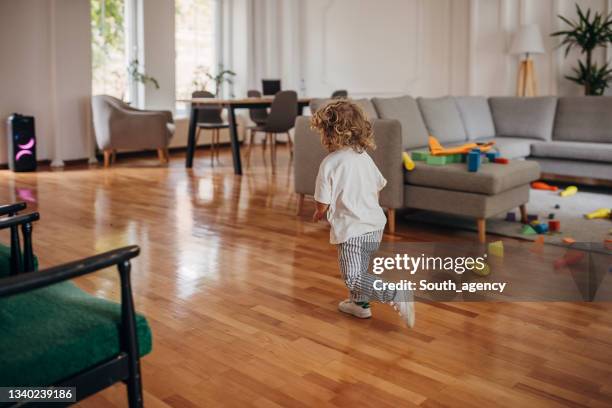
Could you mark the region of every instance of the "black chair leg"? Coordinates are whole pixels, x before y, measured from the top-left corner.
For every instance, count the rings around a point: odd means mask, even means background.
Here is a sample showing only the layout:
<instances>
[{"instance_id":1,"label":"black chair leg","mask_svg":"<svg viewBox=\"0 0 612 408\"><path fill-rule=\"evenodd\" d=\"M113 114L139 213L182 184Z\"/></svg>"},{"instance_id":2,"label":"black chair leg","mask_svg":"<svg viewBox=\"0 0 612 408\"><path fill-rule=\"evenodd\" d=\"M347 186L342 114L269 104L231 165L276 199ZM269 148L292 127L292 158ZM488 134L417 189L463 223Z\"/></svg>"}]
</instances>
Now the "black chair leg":
<instances>
[{"instance_id":1,"label":"black chair leg","mask_svg":"<svg viewBox=\"0 0 612 408\"><path fill-rule=\"evenodd\" d=\"M122 348L128 355L128 362L129 376L126 382L128 393L129 408L138 408L143 407L143 398L138 345L135 318L135 312L131 288L130 277L131 266L129 260L118 265L121 280L122 314L122 333L123 343Z\"/></svg>"}]
</instances>

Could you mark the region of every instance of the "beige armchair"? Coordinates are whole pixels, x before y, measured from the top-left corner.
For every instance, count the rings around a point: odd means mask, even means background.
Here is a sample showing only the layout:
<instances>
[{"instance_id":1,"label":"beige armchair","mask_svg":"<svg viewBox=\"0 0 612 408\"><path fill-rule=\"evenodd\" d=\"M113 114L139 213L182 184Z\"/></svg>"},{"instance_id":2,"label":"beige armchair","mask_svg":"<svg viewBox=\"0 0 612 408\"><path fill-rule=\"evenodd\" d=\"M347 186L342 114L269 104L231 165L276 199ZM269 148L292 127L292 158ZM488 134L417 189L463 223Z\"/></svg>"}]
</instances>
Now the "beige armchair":
<instances>
[{"instance_id":1,"label":"beige armchair","mask_svg":"<svg viewBox=\"0 0 612 408\"><path fill-rule=\"evenodd\" d=\"M161 111L139 110L132 107L118 99L107 95L97 95L92 97L93 126L98 147L104 154L104 166L108 168L118 149L157 149L159 158L162 163L167 163L169 158L168 153L168 145L174 132L174 125L171 111Z\"/></svg>"}]
</instances>

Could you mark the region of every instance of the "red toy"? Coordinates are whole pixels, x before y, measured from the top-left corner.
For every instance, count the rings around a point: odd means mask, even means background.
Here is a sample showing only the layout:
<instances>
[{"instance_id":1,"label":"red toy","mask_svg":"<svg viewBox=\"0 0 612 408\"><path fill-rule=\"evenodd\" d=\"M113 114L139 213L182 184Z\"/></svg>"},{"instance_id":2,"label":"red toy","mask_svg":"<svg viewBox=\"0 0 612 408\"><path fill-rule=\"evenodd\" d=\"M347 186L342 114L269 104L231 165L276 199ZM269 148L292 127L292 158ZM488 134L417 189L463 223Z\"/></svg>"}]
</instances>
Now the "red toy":
<instances>
[{"instance_id":1,"label":"red toy","mask_svg":"<svg viewBox=\"0 0 612 408\"><path fill-rule=\"evenodd\" d=\"M540 190L557 191L559 187L553 186L543 182L538 181L536 182L532 182L531 187L533 189Z\"/></svg>"},{"instance_id":2,"label":"red toy","mask_svg":"<svg viewBox=\"0 0 612 408\"><path fill-rule=\"evenodd\" d=\"M554 219L548 221L549 231L552 232L556 232L560 231L560 221L558 220L554 220Z\"/></svg>"},{"instance_id":3,"label":"red toy","mask_svg":"<svg viewBox=\"0 0 612 408\"><path fill-rule=\"evenodd\" d=\"M509 159L505 158L498 157L494 159L494 162L498 164L507 164L509 163Z\"/></svg>"}]
</instances>

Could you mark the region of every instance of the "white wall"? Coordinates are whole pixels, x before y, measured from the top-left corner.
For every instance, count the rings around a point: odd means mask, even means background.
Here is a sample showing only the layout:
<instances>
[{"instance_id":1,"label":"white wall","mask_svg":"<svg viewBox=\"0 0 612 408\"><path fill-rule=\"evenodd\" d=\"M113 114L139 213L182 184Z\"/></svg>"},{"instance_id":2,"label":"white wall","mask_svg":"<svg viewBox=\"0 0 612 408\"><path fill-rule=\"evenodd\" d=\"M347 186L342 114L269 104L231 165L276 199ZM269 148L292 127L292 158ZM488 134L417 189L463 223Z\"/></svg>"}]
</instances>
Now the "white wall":
<instances>
[{"instance_id":1,"label":"white wall","mask_svg":"<svg viewBox=\"0 0 612 408\"><path fill-rule=\"evenodd\" d=\"M574 17L574 0L255 0L251 0L250 18L253 30L248 42L254 51L253 63L241 74L249 78L249 86L260 88L260 78L280 77L284 88L293 88L309 96L326 96L336 89L346 88L354 96L410 94L428 96L455 94L515 95L518 56L507 55L513 33L521 23L539 23L548 53L534 56L541 94L575 95L581 93L581 88L563 78L575 66L576 52L566 59L556 47L559 40L548 35L562 27L557 14ZM579 0L579 5L603 12L612 11L612 0ZM598 60L605 61L606 50L599 50Z\"/></svg>"},{"instance_id":2,"label":"white wall","mask_svg":"<svg viewBox=\"0 0 612 408\"><path fill-rule=\"evenodd\" d=\"M22 1L0 1L0 99L0 163L7 163L5 120L13 111L35 116L38 144L37 151L38 159L55 159L58 164L63 160L87 157L91 144L87 123L87 108L91 90L91 64L89 12L89 3L78 0L22 0Z\"/></svg>"}]
</instances>

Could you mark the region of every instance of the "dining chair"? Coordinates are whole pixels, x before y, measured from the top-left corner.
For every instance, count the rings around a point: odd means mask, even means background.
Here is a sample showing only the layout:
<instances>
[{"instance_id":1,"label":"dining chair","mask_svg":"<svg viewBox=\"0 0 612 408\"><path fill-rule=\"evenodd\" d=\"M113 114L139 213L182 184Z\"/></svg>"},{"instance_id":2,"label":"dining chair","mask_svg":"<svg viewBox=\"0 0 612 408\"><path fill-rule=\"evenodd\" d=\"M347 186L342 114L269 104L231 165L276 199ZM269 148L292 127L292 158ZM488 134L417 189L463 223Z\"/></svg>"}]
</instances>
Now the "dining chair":
<instances>
[{"instance_id":1,"label":"dining chair","mask_svg":"<svg viewBox=\"0 0 612 408\"><path fill-rule=\"evenodd\" d=\"M248 145L246 150L247 164L248 166L250 163L250 150L254 145L255 135L259 127L264 126L267 120L268 116L268 110L265 108L249 108L249 114L250 118L254 125L248 126L247 129L249 137L248 141ZM257 90L250 90L246 93L248 98L261 98L262 96L261 92Z\"/></svg>"},{"instance_id":2,"label":"dining chair","mask_svg":"<svg viewBox=\"0 0 612 408\"><path fill-rule=\"evenodd\" d=\"M198 108L197 128L195 140L196 147L201 131L204 130L211 130L211 165L214 165L215 157L218 163L219 161L219 148L220 130L229 128L229 124L223 120L221 113L223 109L221 106L205 105ZM194 91L192 94L192 98L215 98L215 95L207 91Z\"/></svg>"},{"instance_id":3,"label":"dining chair","mask_svg":"<svg viewBox=\"0 0 612 408\"><path fill-rule=\"evenodd\" d=\"M331 98L334 99L344 99L348 98L348 94L347 90L336 90L332 93Z\"/></svg>"},{"instance_id":4,"label":"dining chair","mask_svg":"<svg viewBox=\"0 0 612 408\"><path fill-rule=\"evenodd\" d=\"M291 156L293 156L293 143L289 131L294 127L298 112L298 99L296 91L282 91L277 93L271 105L269 114L265 124L256 127L252 130L266 133L266 139L270 145L270 152L273 169L276 164L276 136L279 134L287 134L288 142ZM248 152L247 163L250 157L250 152Z\"/></svg>"}]
</instances>

